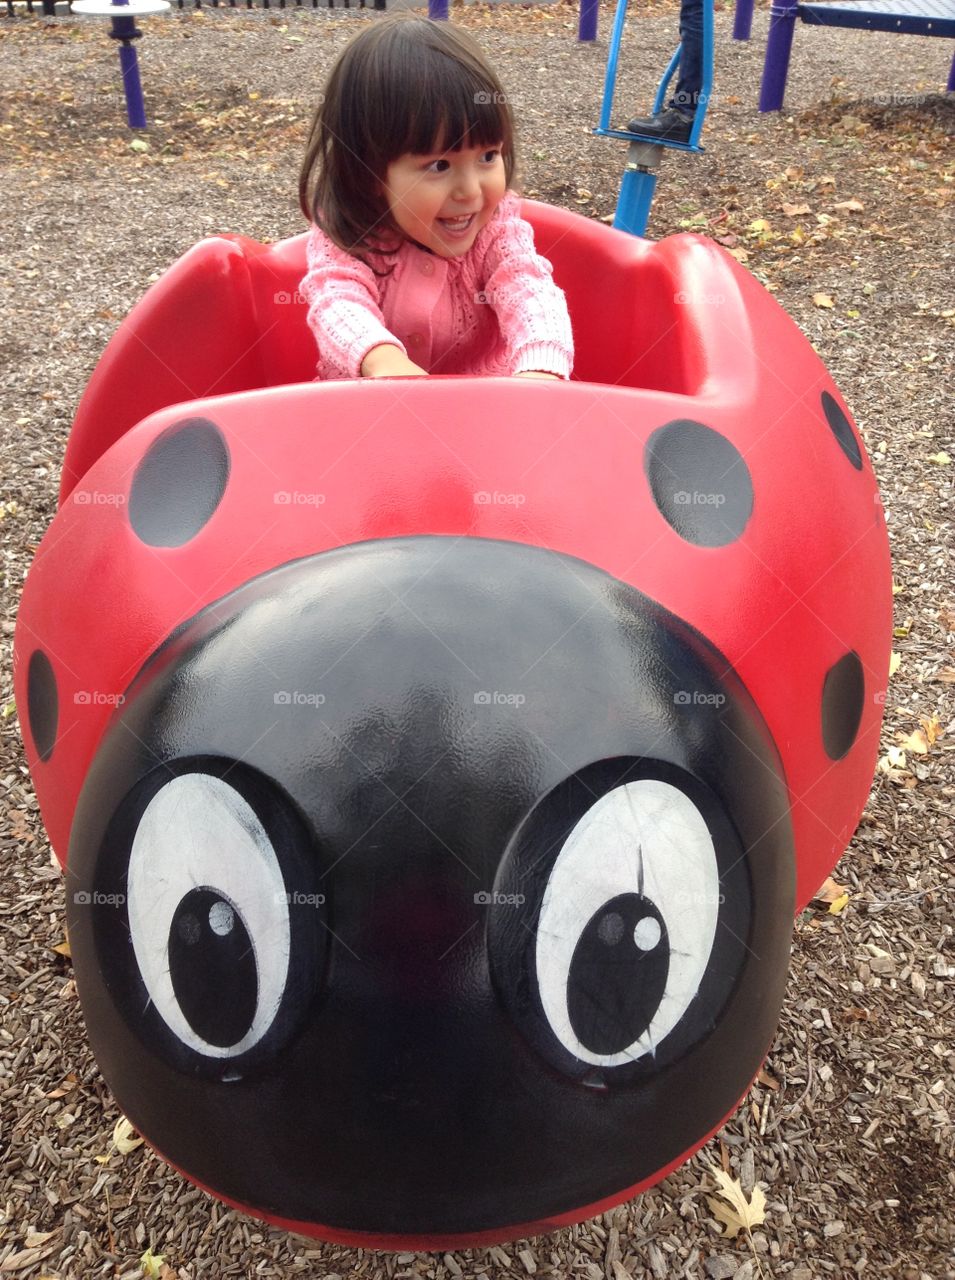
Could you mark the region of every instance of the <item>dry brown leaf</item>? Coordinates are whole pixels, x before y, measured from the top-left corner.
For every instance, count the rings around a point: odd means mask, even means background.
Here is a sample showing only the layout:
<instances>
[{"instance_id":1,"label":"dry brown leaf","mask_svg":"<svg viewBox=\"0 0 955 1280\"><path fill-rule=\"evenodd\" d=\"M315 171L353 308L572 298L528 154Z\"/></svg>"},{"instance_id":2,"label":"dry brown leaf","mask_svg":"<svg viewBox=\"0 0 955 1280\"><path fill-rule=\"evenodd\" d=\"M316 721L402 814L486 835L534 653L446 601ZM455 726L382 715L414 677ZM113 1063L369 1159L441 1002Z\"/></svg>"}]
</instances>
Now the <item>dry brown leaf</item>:
<instances>
[{"instance_id":1,"label":"dry brown leaf","mask_svg":"<svg viewBox=\"0 0 955 1280\"><path fill-rule=\"evenodd\" d=\"M803 215L813 212L808 204L797 204L783 203L782 208L783 214L788 217L794 217Z\"/></svg>"},{"instance_id":2,"label":"dry brown leaf","mask_svg":"<svg viewBox=\"0 0 955 1280\"><path fill-rule=\"evenodd\" d=\"M713 1197L707 1197L712 1213L724 1227L723 1237L734 1238L744 1229L750 1235L752 1228L765 1222L765 1196L758 1184L754 1187L752 1197L748 1200L742 1189L740 1182L718 1167L711 1166L710 1171L718 1185L718 1195L725 1203Z\"/></svg>"},{"instance_id":3,"label":"dry brown leaf","mask_svg":"<svg viewBox=\"0 0 955 1280\"><path fill-rule=\"evenodd\" d=\"M834 204L833 209L855 212L864 210L864 204L855 199L845 201Z\"/></svg>"},{"instance_id":4,"label":"dry brown leaf","mask_svg":"<svg viewBox=\"0 0 955 1280\"><path fill-rule=\"evenodd\" d=\"M68 939L52 948L55 953L71 959L70 943L69 943Z\"/></svg>"},{"instance_id":5,"label":"dry brown leaf","mask_svg":"<svg viewBox=\"0 0 955 1280\"><path fill-rule=\"evenodd\" d=\"M821 905L828 905L837 900L847 892L846 888L835 881L832 877L828 877L813 897L812 901Z\"/></svg>"},{"instance_id":6,"label":"dry brown leaf","mask_svg":"<svg viewBox=\"0 0 955 1280\"><path fill-rule=\"evenodd\" d=\"M955 667L947 667L940 670L939 677L942 682L948 684L955 684Z\"/></svg>"},{"instance_id":7,"label":"dry brown leaf","mask_svg":"<svg viewBox=\"0 0 955 1280\"><path fill-rule=\"evenodd\" d=\"M758 1074L757 1079L760 1084L775 1092L779 1090L780 1086L780 1082L768 1068L762 1067Z\"/></svg>"},{"instance_id":8,"label":"dry brown leaf","mask_svg":"<svg viewBox=\"0 0 955 1280\"><path fill-rule=\"evenodd\" d=\"M835 307L835 303L831 296L822 292L818 292L812 295L812 301L816 307L827 309L831 309Z\"/></svg>"}]
</instances>

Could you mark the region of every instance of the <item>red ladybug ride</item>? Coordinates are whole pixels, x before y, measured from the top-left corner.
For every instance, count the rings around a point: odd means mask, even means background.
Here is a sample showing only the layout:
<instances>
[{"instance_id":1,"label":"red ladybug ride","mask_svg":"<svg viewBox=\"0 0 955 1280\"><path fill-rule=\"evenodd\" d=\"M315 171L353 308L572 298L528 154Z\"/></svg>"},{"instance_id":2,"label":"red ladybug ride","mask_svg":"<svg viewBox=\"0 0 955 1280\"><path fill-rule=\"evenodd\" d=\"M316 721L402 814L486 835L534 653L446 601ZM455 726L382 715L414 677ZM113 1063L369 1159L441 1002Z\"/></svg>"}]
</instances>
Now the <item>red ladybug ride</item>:
<instances>
[{"instance_id":1,"label":"red ladybug ride","mask_svg":"<svg viewBox=\"0 0 955 1280\"><path fill-rule=\"evenodd\" d=\"M373 1247L426 1249L505 1240L580 1220L636 1194L689 1157L738 1105L770 1044L785 987L792 921L847 845L869 791L890 647L890 576L883 508L858 434L826 369L776 302L718 246L688 235L653 244L530 201L524 209L569 301L578 351L574 382L449 377L314 384L314 349L294 287L304 271L304 236L267 247L236 237L197 245L148 292L113 338L87 390L70 438L59 509L26 582L17 635L17 690L30 766L49 835L66 871L68 923L78 985L94 1050L120 1106L163 1156L218 1197L300 1232Z\"/></svg>"}]
</instances>

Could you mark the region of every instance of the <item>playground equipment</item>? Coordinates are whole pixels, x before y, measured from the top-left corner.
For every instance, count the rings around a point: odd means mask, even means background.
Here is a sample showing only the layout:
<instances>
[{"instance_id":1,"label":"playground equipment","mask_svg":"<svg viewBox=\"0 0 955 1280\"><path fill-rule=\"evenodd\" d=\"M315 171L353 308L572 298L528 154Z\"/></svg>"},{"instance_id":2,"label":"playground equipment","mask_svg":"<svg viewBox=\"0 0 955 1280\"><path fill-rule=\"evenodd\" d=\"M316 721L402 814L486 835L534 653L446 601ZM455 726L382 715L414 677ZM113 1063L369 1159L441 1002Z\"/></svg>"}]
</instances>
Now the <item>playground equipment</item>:
<instances>
[{"instance_id":1,"label":"playground equipment","mask_svg":"<svg viewBox=\"0 0 955 1280\"><path fill-rule=\"evenodd\" d=\"M872 469L836 386L796 326L745 269L711 241L686 234L652 244L559 209L526 201L522 209L567 296L578 347L574 382L448 377L311 383L316 355L297 286L305 270L305 234L270 246L228 236L198 243L147 292L111 340L83 397L69 441L58 510L25 584L15 644L15 679L26 750L46 827L66 874L67 917L75 975L94 1051L120 1107L162 1156L219 1197L294 1231L375 1248L437 1249L531 1235L599 1213L657 1181L696 1150L739 1103L768 1050L785 988L792 921L841 855L862 810L874 769L891 640L891 585L885 525Z\"/></svg>"},{"instance_id":2,"label":"playground equipment","mask_svg":"<svg viewBox=\"0 0 955 1280\"><path fill-rule=\"evenodd\" d=\"M133 42L143 35L136 25L136 18L168 12L171 6L168 0L73 0L72 12L82 16L111 18L110 38L119 41L119 53L129 127L142 129L147 127L136 48Z\"/></svg>"},{"instance_id":3,"label":"playground equipment","mask_svg":"<svg viewBox=\"0 0 955 1280\"><path fill-rule=\"evenodd\" d=\"M626 19L628 0L618 0L611 36L599 125L592 131L599 136L625 139L630 144L613 224L615 228L641 236L645 232L656 184L656 172L666 148L692 152L702 151L699 141L711 93L713 76L713 0L707 0L703 7L703 61L702 88L689 139L686 143L657 139L650 140L625 130L613 129L610 124L617 81L619 53ZM669 85L679 66L682 48L678 47L664 72L657 89L652 109L653 115L662 110L666 102Z\"/></svg>"},{"instance_id":4,"label":"playground equipment","mask_svg":"<svg viewBox=\"0 0 955 1280\"><path fill-rule=\"evenodd\" d=\"M798 3L794 0L777 0L772 7L759 104L761 113L782 109L794 34L797 21L810 26L847 28L951 38L955 37L955 0L863 0L857 3ZM734 19L734 38L745 40L750 36L754 0L737 0ZM953 59L946 87L947 92L955 92L955 56Z\"/></svg>"}]
</instances>

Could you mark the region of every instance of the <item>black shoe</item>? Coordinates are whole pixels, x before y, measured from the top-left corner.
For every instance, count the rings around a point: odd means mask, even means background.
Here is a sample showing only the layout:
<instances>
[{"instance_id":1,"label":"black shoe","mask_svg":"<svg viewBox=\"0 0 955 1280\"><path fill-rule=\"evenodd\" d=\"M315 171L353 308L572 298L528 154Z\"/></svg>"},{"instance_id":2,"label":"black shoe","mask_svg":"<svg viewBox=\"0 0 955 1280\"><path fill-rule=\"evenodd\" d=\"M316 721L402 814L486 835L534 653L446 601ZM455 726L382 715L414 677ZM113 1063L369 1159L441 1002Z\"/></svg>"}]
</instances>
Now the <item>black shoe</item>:
<instances>
[{"instance_id":1,"label":"black shoe","mask_svg":"<svg viewBox=\"0 0 955 1280\"><path fill-rule=\"evenodd\" d=\"M631 119L627 126L629 132L648 138L685 143L689 141L695 115L674 107L669 107L662 111L650 116Z\"/></svg>"}]
</instances>

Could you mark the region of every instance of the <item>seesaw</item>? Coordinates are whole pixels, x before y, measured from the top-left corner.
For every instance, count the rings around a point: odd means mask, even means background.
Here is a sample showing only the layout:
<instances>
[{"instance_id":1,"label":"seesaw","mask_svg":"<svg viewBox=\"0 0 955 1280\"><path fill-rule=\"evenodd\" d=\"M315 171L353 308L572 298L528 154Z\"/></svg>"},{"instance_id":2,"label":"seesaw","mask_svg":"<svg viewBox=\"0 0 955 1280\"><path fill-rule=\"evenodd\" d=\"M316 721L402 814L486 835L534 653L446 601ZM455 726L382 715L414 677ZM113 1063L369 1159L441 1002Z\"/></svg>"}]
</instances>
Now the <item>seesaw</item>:
<instances>
[{"instance_id":1,"label":"seesaw","mask_svg":"<svg viewBox=\"0 0 955 1280\"><path fill-rule=\"evenodd\" d=\"M304 271L304 235L267 247L237 236L206 240L189 251L139 301L107 347L80 406L66 454L60 504L25 585L16 638L16 687L27 754L47 831L65 871L69 939L90 1041L117 1103L162 1156L216 1196L295 1231L374 1248L448 1248L536 1234L595 1214L649 1187L686 1159L733 1113L769 1048L786 985L792 923L852 837L873 774L889 658L891 585L885 525L873 471L839 390L795 324L747 272L713 242L684 234L653 244L543 204L523 205L570 304L579 355L572 383L454 377L313 384L314 352L296 287Z\"/></svg>"}]
</instances>

